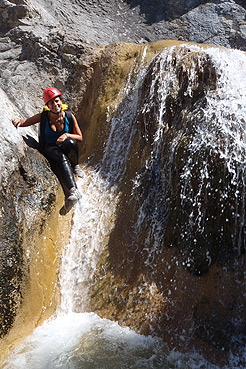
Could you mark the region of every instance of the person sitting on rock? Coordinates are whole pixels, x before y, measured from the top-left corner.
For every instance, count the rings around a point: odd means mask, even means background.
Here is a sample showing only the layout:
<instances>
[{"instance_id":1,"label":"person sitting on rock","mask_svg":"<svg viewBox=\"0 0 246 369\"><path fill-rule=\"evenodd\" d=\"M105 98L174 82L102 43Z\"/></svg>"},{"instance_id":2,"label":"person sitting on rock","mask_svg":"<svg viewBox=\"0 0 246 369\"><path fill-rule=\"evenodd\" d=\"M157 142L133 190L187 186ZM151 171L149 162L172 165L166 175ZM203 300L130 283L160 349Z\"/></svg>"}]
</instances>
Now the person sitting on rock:
<instances>
[{"instance_id":1,"label":"person sitting on rock","mask_svg":"<svg viewBox=\"0 0 246 369\"><path fill-rule=\"evenodd\" d=\"M44 90L43 97L45 105L43 112L28 118L22 119L14 117L12 118L12 122L16 128L30 126L40 122L39 138L40 150L49 162L54 173L55 173L61 184L65 195L65 200L62 212L65 213L70 210L73 205L81 198L81 195L76 184L73 172L79 176L83 173L78 164L78 142L82 141L82 134L77 121L74 115L63 109L67 109L67 106L63 104L61 98L62 94L56 87L49 87Z\"/></svg>"}]
</instances>

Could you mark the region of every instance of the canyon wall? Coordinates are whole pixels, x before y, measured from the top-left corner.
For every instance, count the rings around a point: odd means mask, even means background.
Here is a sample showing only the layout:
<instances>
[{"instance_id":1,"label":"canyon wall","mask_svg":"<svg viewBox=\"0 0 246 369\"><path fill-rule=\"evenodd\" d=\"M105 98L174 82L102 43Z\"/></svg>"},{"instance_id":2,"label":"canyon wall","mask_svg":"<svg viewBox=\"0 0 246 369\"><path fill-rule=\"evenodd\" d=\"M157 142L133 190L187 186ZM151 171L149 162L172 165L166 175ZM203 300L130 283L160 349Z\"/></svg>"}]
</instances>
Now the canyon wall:
<instances>
[{"instance_id":1,"label":"canyon wall","mask_svg":"<svg viewBox=\"0 0 246 369\"><path fill-rule=\"evenodd\" d=\"M7 0L1 3L0 83L1 107L1 231L1 318L1 338L8 333L19 313L19 322L23 321L28 301L38 301L37 305L33 304L33 318L30 329L54 311L59 299L56 289L60 253L69 236L69 226L60 238L60 225L69 224L71 213L66 219L58 215L63 199L60 187L48 164L37 150L37 128L15 129L11 124L12 115L29 116L42 110L42 91L46 86L55 85L63 92L65 101L76 115L84 135L84 142L80 147L80 162L95 167L100 161L108 135L107 123L116 113L119 93L132 67L140 64L146 47L145 67L163 50L184 42L200 42L245 50L245 6L243 1L178 1L175 8L172 2L152 1L69 1L63 4L43 1ZM173 345L193 327L196 338L189 344L194 345L197 339L221 351L230 349L236 343L230 339L245 334L241 323L236 327L231 322L243 313L244 299L240 292L244 282L244 221L240 224L231 216L232 206L237 200L231 195L221 214L221 193L225 198L223 176L229 184L233 175L226 171L225 161L204 147L199 153L199 160L208 160L207 168L212 179L209 183L212 195L205 191L203 195L207 200L193 217L199 217L201 209L209 220L205 225L206 229L195 234L190 217L192 204L185 200L185 166L190 154L188 145L200 124L205 124L203 113L207 95L217 90L218 77L214 64L205 52L185 51L178 47L172 55L172 62L177 68L173 90L167 96L164 118L166 130L163 134L163 145L147 171L145 164L150 159L158 127L156 116L158 99L148 101L152 75L159 72L152 62L142 83L141 102L136 118L137 126L124 179L125 186L119 185L120 199L115 228L110 237L108 248L103 253L91 289L90 308L100 314L147 333L155 332ZM201 188L199 180L200 170L194 164L191 181L197 194ZM195 67L195 77L191 97L188 92L191 65ZM150 228L157 220L162 225L153 236ZM229 238L233 221L236 226L235 240ZM237 214L244 219L243 196ZM168 168L165 160L172 151L173 163ZM131 188L137 172L139 176L136 188ZM154 42L162 39L175 39L180 41ZM240 182L236 191L242 191L244 182ZM186 316L184 325L178 325L182 316ZM137 238L135 224L141 225ZM150 104L150 111L144 111L143 106ZM141 222L138 217L139 209L143 210ZM160 244L156 248L155 237L159 237ZM224 230L218 234L218 230L223 224ZM45 278L47 267L51 274ZM166 181L166 170L171 176ZM172 144L179 140L173 151ZM151 240L146 247L146 239ZM39 289L38 298L34 296Z\"/></svg>"}]
</instances>

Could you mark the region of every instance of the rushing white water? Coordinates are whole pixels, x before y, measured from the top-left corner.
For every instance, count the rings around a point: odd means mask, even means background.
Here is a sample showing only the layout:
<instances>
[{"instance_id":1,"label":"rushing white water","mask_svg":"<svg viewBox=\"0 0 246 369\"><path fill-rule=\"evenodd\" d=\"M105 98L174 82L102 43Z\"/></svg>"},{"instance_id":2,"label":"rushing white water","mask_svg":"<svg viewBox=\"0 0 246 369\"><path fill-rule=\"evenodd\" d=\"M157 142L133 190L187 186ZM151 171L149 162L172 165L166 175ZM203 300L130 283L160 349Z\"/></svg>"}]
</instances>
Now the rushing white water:
<instances>
[{"instance_id":1,"label":"rushing white water","mask_svg":"<svg viewBox=\"0 0 246 369\"><path fill-rule=\"evenodd\" d=\"M32 335L25 340L14 352L8 362L4 367L6 369L20 368L33 369L54 369L58 368L67 369L91 369L97 368L104 369L137 368L135 369L162 367L158 365L162 360L162 346L161 342L154 338L141 336L132 331L127 328L120 328L116 323L101 319L93 313L83 314L69 313L71 314L60 314L57 318L46 322L40 327L35 330Z\"/></svg>"},{"instance_id":2,"label":"rushing white water","mask_svg":"<svg viewBox=\"0 0 246 369\"><path fill-rule=\"evenodd\" d=\"M141 336L127 328L120 328L117 323L102 319L92 313L84 313L90 309L87 292L100 255L114 226L115 211L117 206L117 184L124 174L132 139L136 130L135 121L138 107L139 91L145 71L141 66L138 71L137 84L132 88L130 76L122 92L123 100L116 115L109 122L110 126L109 139L105 146L104 156L97 170L84 167L84 178L78 180L78 185L83 195L81 200L75 208L70 242L63 255L60 278L61 290L61 305L54 317L39 327L16 348L2 367L6 369L54 369L58 368L67 369L124 369L168 369L177 368L182 369L217 368L196 353L182 354L174 351L168 352L163 342L157 338ZM244 126L246 113L246 82L239 70L246 70L246 58L244 54L236 51L217 50L212 48L205 51L211 57L221 77L216 92L211 91L207 97L207 106L203 113L203 124L199 126L190 147L190 159L186 164L182 174L181 201L189 197L200 210L201 204L200 193L204 178L208 177L206 161L200 171L201 183L196 194L190 188L190 181L199 150L204 146L226 159L235 186L244 176L244 168L246 155L246 139ZM172 62L172 49L163 52L157 61L158 67L152 81L149 102L142 108L143 114L147 113L152 98L160 100L157 115L157 125L150 159L146 163L146 170L155 165L162 150L164 133L167 128L162 119L165 109L165 105L168 91L174 87L175 66ZM155 243L145 263L151 263L153 253L157 252L162 225L158 218L158 209L152 213L153 220L149 238L154 237ZM140 230L145 218L145 203L140 208L136 229ZM240 358L232 357L229 365L222 368L241 369ZM191 67L187 95L191 94L195 76ZM141 175L137 172L133 187L133 196L141 181ZM169 160L171 161L180 137L178 137L173 142ZM202 229L202 211L198 210L195 221ZM196 46L190 47L191 52L201 50Z\"/></svg>"},{"instance_id":3,"label":"rushing white water","mask_svg":"<svg viewBox=\"0 0 246 369\"><path fill-rule=\"evenodd\" d=\"M98 259L107 241L114 222L114 212L116 207L117 197L113 189L107 189L105 181L103 181L97 172L87 170L83 179L79 179L78 184L82 192L82 198L80 202L76 207L73 219L73 226L71 234L70 243L66 249L62 259L62 263L60 280L61 288L61 303L60 310L63 312L82 312L87 310L88 305L87 290L94 273Z\"/></svg>"}]
</instances>

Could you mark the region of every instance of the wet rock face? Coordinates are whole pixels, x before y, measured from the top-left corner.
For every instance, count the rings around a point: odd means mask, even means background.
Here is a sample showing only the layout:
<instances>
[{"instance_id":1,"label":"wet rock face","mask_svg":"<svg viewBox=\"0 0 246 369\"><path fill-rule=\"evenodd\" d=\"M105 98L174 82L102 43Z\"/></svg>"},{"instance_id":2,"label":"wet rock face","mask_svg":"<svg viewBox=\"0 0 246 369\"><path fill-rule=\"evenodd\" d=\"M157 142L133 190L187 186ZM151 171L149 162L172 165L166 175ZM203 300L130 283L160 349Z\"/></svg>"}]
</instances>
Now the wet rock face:
<instances>
[{"instance_id":1,"label":"wet rock face","mask_svg":"<svg viewBox=\"0 0 246 369\"><path fill-rule=\"evenodd\" d=\"M0 250L1 261L0 272L0 299L1 303L0 318L0 337L6 334L10 329L19 310L28 279L29 267L29 257L32 243L39 238L46 220L54 205L56 198L57 182L53 175L47 176L50 171L48 165L36 150L27 147L26 155L19 163L19 167L14 171L6 184L2 186L0 200L0 207L1 211L0 226L1 231Z\"/></svg>"},{"instance_id":2,"label":"wet rock face","mask_svg":"<svg viewBox=\"0 0 246 369\"><path fill-rule=\"evenodd\" d=\"M187 165L191 159L190 145L198 127L202 122L199 112L203 110L206 104L206 93L216 90L216 81L217 77L214 65L208 56L185 51L183 55L180 48L178 54L174 51L171 57L170 65L166 67L158 61L154 60L150 66L143 84L138 120L138 132L132 150L131 161L136 164L137 180L136 188L126 195L129 199L128 203L132 213L132 218L127 216L123 223L126 229L121 234L138 234L140 238L132 243L142 246L148 238L148 249L156 248L156 264L164 247L177 247L182 255L183 263L193 273L202 274L207 272L209 265L217 259L221 245L220 236L213 221L204 222L204 228L200 233L196 223L191 222L191 213L194 220L199 217L199 212L205 211L207 219L216 219L219 223L224 221L218 219L219 212L215 205L219 203L220 193L218 180L225 164L220 162L219 158L211 155L206 147L200 149L199 156L191 167ZM201 194L201 203L206 196L207 202L197 207L191 194L200 192L201 180L200 176L201 164L204 160L209 160L209 166L210 178L214 178L214 184L210 183L211 189L210 199L205 193ZM182 183L187 171L192 171L192 182L188 184ZM175 70L169 81L165 84L165 74L169 74L169 68ZM190 194L183 195L182 191L186 186L190 186ZM140 162L136 159L138 151L142 153ZM125 205L121 215L127 214ZM227 243L225 247L232 250L232 246ZM139 230L135 229L135 224L139 224ZM132 177L128 183L136 181ZM192 74L192 85L189 83ZM132 233L126 230L132 228Z\"/></svg>"},{"instance_id":3,"label":"wet rock face","mask_svg":"<svg viewBox=\"0 0 246 369\"><path fill-rule=\"evenodd\" d=\"M9 208L9 193L5 192L1 199L1 207L2 211L1 218L1 232L2 236L1 241L1 263L0 280L1 286L0 290L1 310L0 318L1 326L0 337L7 333L12 324L21 302L21 288L20 288L23 276L23 271L21 266L23 265L23 250L21 246L21 241L16 219L16 214L14 214L13 208Z\"/></svg>"},{"instance_id":4,"label":"wet rock face","mask_svg":"<svg viewBox=\"0 0 246 369\"><path fill-rule=\"evenodd\" d=\"M141 246L148 238L149 248L157 248L156 253L160 256L162 247L178 247L183 265L192 273L200 275L207 272L213 262L233 264L233 259L245 253L245 241L244 237L245 221L242 199L238 200L235 194L238 188L238 194L244 192L243 167L235 162L229 170L227 161L230 157L223 158L224 151L232 149L221 126L220 118L216 117L216 108L210 108L210 96L216 96L220 75L209 55L194 52L194 51L178 49L178 54L174 51L165 67L158 57L152 63L144 81L139 111L137 133L132 150L131 160L136 166L137 175L128 182L137 182L135 189L131 190L129 204L133 211L132 225L129 224L129 218L124 221L127 225L123 234L128 234L127 229L133 227L132 234L145 235L136 242ZM207 139L212 134L218 141L218 147ZM140 228L136 231L135 224L139 224ZM229 119L224 126L231 124ZM232 181L235 174L237 181ZM140 163L136 158L142 158ZM237 152L235 147L235 157Z\"/></svg>"}]
</instances>

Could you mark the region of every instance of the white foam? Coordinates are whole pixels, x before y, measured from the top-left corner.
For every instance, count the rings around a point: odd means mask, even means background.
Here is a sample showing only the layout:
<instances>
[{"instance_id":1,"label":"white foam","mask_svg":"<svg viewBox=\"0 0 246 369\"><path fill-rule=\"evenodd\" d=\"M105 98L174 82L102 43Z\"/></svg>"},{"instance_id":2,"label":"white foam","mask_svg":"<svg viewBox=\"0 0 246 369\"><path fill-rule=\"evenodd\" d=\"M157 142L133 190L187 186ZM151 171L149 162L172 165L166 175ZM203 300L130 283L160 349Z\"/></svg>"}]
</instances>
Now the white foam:
<instances>
[{"instance_id":1,"label":"white foam","mask_svg":"<svg viewBox=\"0 0 246 369\"><path fill-rule=\"evenodd\" d=\"M85 368L122 368L124 367L139 368L140 361L142 368L151 368L150 363L158 357L161 341L153 338L139 335L128 328L121 328L117 323L104 319L100 319L95 313L84 313L80 314L72 313L59 315L56 319L48 320L41 326L35 329L32 334L28 337L14 350L2 369L26 369ZM123 366L127 363L131 366Z\"/></svg>"}]
</instances>

